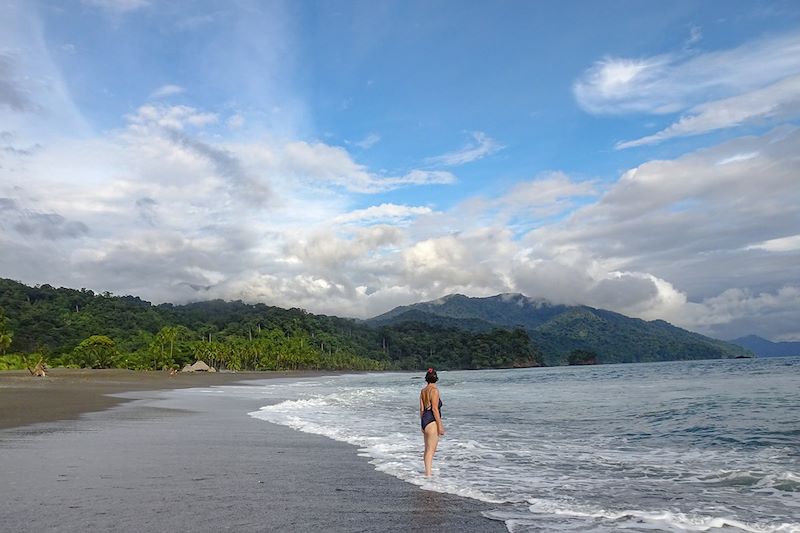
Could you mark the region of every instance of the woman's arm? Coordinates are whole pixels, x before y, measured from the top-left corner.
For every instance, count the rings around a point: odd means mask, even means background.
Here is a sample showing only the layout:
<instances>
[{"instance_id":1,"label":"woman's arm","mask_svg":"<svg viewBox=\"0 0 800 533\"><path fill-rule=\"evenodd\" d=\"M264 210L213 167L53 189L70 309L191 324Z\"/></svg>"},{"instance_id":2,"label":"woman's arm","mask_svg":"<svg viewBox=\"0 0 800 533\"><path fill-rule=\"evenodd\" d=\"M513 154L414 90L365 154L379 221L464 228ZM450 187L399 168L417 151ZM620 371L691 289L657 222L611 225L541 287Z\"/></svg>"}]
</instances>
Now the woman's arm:
<instances>
[{"instance_id":1,"label":"woman's arm","mask_svg":"<svg viewBox=\"0 0 800 533\"><path fill-rule=\"evenodd\" d=\"M420 393L419 404L419 413L420 417L422 417L424 410L424 406L422 394L422 390Z\"/></svg>"},{"instance_id":2,"label":"woman's arm","mask_svg":"<svg viewBox=\"0 0 800 533\"><path fill-rule=\"evenodd\" d=\"M439 406L439 394L438 389L434 388L431 394L431 405L434 418L437 424L438 430L438 435L444 435L445 431L443 423L440 415Z\"/></svg>"}]
</instances>

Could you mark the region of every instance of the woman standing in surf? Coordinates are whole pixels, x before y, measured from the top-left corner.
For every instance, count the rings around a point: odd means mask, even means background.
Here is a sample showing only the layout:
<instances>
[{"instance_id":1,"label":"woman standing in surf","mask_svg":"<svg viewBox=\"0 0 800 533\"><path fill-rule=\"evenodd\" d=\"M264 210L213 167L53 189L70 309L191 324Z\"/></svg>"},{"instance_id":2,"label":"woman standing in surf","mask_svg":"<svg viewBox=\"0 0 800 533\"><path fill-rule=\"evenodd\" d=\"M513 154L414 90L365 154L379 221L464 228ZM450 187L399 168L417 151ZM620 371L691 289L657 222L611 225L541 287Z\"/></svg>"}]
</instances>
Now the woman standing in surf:
<instances>
[{"instance_id":1,"label":"woman standing in surf","mask_svg":"<svg viewBox=\"0 0 800 533\"><path fill-rule=\"evenodd\" d=\"M425 443L424 460L425 476L430 477L432 473L432 460L438 444L439 437L445 434L444 426L441 419L441 411L442 403L436 383L438 379L437 373L433 368L429 368L425 377L427 384L420 392L420 408L421 425Z\"/></svg>"}]
</instances>

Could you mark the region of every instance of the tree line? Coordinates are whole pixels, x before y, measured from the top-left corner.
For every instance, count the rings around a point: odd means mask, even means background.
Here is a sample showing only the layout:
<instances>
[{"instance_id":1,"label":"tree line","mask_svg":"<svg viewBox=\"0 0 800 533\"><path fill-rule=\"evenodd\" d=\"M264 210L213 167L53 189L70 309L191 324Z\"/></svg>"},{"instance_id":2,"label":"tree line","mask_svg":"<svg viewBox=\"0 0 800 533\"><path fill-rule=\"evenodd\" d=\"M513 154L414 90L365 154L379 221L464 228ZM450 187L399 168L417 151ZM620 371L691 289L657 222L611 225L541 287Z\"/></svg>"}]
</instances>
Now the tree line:
<instances>
[{"instance_id":1,"label":"tree line","mask_svg":"<svg viewBox=\"0 0 800 533\"><path fill-rule=\"evenodd\" d=\"M539 366L542 358L525 331L500 329L479 333L417 323L372 327L358 320L309 313L304 310L217 300L183 305L153 305L136 297L54 287L47 285L32 287L10 280L0 279L0 355L0 368L19 368L32 358L42 358L51 366L146 369L180 368L199 359L216 368L233 370L336 369L366 370L421 369L430 366L445 369Z\"/></svg>"}]
</instances>

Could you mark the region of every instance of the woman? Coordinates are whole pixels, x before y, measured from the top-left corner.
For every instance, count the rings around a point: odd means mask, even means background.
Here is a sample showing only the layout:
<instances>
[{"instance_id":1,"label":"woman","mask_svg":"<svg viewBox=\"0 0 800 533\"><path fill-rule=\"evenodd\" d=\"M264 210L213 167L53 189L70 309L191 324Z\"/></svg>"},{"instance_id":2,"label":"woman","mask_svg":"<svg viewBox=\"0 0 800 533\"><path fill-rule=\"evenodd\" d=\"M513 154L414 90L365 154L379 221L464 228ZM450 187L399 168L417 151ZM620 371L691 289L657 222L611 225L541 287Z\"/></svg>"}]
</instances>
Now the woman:
<instances>
[{"instance_id":1,"label":"woman","mask_svg":"<svg viewBox=\"0 0 800 533\"><path fill-rule=\"evenodd\" d=\"M425 476L430 477L432 473L432 460L437 447L440 435L444 435L445 431L441 418L441 411L442 403L436 383L438 379L437 373L433 368L429 368L425 377L427 384L420 392L420 411L421 423L425 446L424 457Z\"/></svg>"}]
</instances>

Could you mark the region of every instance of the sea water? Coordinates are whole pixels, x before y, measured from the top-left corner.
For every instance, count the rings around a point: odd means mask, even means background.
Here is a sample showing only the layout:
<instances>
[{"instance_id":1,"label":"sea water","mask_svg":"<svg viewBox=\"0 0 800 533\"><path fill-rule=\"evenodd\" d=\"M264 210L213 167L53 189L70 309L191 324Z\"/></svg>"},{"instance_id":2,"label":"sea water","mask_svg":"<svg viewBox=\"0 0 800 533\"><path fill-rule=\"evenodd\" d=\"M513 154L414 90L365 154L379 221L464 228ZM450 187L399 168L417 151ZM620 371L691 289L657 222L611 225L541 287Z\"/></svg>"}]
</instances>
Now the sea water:
<instances>
[{"instance_id":1,"label":"sea water","mask_svg":"<svg viewBox=\"0 0 800 533\"><path fill-rule=\"evenodd\" d=\"M603 532L612 531L705 531L800 532L800 357L500 370L439 372L445 431L434 460L434 476L423 477L422 442L418 412L418 392L424 384L423 373L392 373L349 375L266 384L260 394L278 401L250 414L256 418L353 444L380 471L430 490L456 494L491 503L487 517L504 521L510 532L555 531Z\"/></svg>"}]
</instances>

